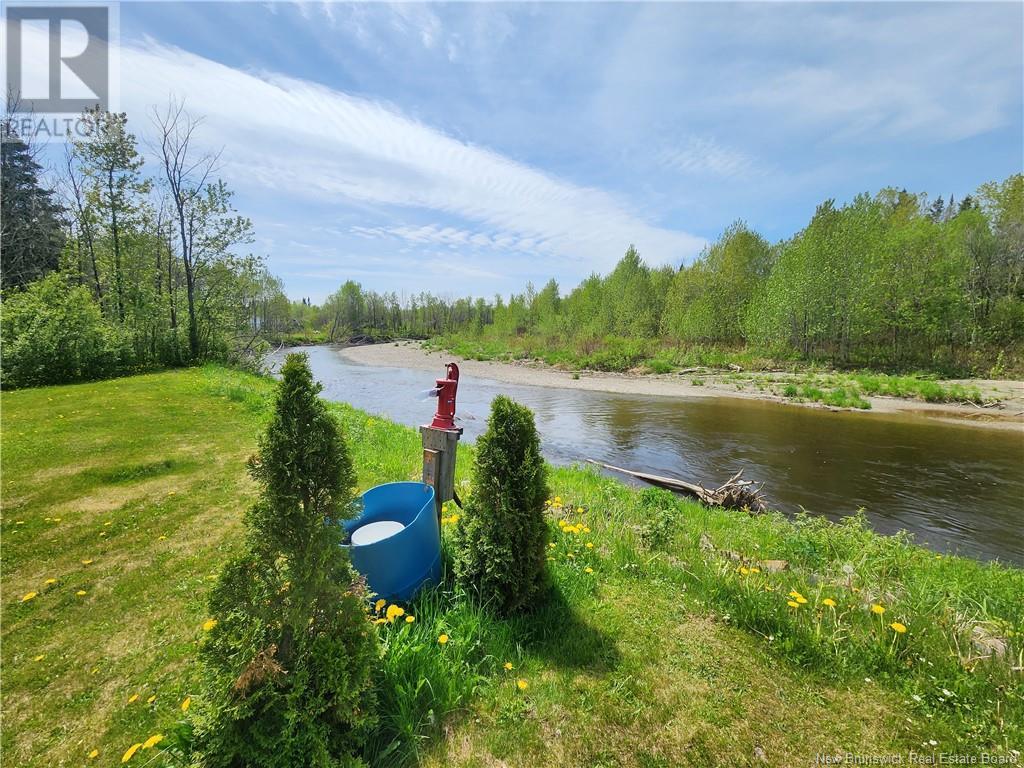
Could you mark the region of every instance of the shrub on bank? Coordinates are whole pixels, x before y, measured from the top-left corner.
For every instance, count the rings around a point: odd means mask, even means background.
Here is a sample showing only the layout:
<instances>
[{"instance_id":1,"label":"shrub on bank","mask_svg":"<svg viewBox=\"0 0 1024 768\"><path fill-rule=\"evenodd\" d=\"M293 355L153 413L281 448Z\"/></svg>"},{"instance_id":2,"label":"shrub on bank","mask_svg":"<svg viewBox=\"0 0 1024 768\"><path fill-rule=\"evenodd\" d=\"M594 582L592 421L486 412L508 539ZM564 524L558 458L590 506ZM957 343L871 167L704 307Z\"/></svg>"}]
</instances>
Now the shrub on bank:
<instances>
[{"instance_id":1,"label":"shrub on bank","mask_svg":"<svg viewBox=\"0 0 1024 768\"><path fill-rule=\"evenodd\" d=\"M321 400L304 355L290 355L285 363L271 421L250 464L250 473L261 486L260 497L246 517L247 551L227 563L209 599L208 635L200 651L205 700L196 719L197 746L206 766L353 766L361 763L357 756L376 723L371 671L377 659L376 639L366 615L365 595L341 545L341 520L354 514L355 474L339 427Z\"/></svg>"},{"instance_id":2,"label":"shrub on bank","mask_svg":"<svg viewBox=\"0 0 1024 768\"><path fill-rule=\"evenodd\" d=\"M53 273L29 285L25 291L7 293L3 300L2 315L3 356L2 381L5 387L20 387L67 383L105 377L114 374L118 369L123 341L116 330L104 321L99 308L86 287L69 285L67 278L59 273Z\"/></svg>"},{"instance_id":3,"label":"shrub on bank","mask_svg":"<svg viewBox=\"0 0 1024 768\"><path fill-rule=\"evenodd\" d=\"M487 431L478 439L472 495L467 504L463 523L458 530L454 560L456 576L466 590L477 595L501 614L511 614L528 610L541 596L547 585L546 555L547 529L544 517L544 503L548 496L546 467L540 453L540 444L532 412L503 395L494 399Z\"/></svg>"}]
</instances>

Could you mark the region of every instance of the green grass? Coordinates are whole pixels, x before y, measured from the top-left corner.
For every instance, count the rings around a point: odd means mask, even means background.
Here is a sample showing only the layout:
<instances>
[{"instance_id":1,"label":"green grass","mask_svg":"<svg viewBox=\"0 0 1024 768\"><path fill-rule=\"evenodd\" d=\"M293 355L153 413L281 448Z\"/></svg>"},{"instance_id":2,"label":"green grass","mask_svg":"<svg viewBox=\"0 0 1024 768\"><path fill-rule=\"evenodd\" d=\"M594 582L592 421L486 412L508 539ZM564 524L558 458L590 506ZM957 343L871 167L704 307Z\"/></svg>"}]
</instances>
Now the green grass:
<instances>
[{"instance_id":1,"label":"green grass","mask_svg":"<svg viewBox=\"0 0 1024 768\"><path fill-rule=\"evenodd\" d=\"M804 765L820 752L890 753L967 751L1020 749L1024 733L1021 672L1024 571L935 555L901 538L877 537L856 517L842 526L811 518L755 517L707 509L658 491L637 491L586 469L552 469L551 543L552 596L529 617L497 621L446 582L405 607L415 622L380 626L382 722L366 756L375 765L653 766L747 764ZM243 466L267 417L273 385L267 380L214 366L80 385L3 393L2 646L5 761L13 765L118 765L125 749L155 733L174 734L184 718L179 705L196 690L194 658L212 577L240 544L242 514L255 496ZM421 448L415 430L336 404L362 487L418 475ZM177 764L173 752L139 752L127 765ZM1006 655L980 660L983 643L1005 645ZM461 449L458 478L468 478L472 450ZM808 600L789 607L791 590ZM893 620L907 625L903 635L888 627Z\"/></svg>"}]
</instances>

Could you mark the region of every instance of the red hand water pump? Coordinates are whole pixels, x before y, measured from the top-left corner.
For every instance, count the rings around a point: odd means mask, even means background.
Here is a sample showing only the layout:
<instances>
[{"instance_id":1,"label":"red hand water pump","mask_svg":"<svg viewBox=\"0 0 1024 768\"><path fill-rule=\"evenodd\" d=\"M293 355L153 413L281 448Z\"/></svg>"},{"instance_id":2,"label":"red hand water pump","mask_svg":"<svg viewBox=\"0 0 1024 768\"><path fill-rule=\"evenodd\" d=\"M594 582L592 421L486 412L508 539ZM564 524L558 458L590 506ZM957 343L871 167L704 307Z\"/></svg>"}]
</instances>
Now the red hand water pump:
<instances>
[{"instance_id":1,"label":"red hand water pump","mask_svg":"<svg viewBox=\"0 0 1024 768\"><path fill-rule=\"evenodd\" d=\"M446 363L446 378L436 380L437 397L438 401L436 412L430 425L431 428L443 430L457 430L461 432L461 428L456 427L454 420L456 404L456 399L459 377L459 367L454 363Z\"/></svg>"}]
</instances>

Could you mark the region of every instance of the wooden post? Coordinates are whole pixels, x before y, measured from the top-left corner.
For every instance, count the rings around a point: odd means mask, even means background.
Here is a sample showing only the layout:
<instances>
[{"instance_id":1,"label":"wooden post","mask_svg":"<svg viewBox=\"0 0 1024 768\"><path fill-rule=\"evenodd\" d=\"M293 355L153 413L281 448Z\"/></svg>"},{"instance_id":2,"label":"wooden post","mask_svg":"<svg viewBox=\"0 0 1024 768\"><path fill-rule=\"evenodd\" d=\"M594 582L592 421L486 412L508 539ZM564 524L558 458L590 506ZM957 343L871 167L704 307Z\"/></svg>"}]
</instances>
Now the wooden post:
<instances>
[{"instance_id":1,"label":"wooden post","mask_svg":"<svg viewBox=\"0 0 1024 768\"><path fill-rule=\"evenodd\" d=\"M421 425L420 429L423 447L423 482L433 487L435 491L435 501L437 513L440 518L442 505L454 497L454 483L458 441L462 430L443 430Z\"/></svg>"}]
</instances>

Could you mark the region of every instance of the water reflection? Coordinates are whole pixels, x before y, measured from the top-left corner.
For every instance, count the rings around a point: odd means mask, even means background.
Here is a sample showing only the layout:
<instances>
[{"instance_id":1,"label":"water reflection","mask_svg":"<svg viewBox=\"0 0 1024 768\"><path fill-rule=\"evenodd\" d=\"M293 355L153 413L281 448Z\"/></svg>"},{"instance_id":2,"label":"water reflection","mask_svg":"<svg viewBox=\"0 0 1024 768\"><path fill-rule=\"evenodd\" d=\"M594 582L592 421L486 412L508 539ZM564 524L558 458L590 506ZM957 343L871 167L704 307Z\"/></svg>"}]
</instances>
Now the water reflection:
<instances>
[{"instance_id":1,"label":"water reflection","mask_svg":"<svg viewBox=\"0 0 1024 768\"><path fill-rule=\"evenodd\" d=\"M980 429L916 417L841 413L732 398L662 398L511 385L463 375L459 392L459 412L466 439L473 440L484 430L491 399L505 393L534 410L546 457L555 463L571 463L589 458L712 484L721 482L742 467L746 477L765 482L765 491L775 506L786 511L806 510L837 519L863 506L874 528L886 534L906 529L933 548L1024 564L1024 437L1018 432ZM419 394L433 384L433 375L424 371L353 364L329 347L304 348L326 396L412 426L430 421L435 401L424 401Z\"/></svg>"}]
</instances>

